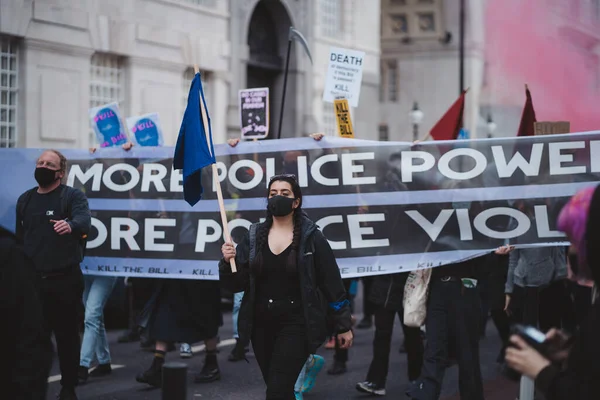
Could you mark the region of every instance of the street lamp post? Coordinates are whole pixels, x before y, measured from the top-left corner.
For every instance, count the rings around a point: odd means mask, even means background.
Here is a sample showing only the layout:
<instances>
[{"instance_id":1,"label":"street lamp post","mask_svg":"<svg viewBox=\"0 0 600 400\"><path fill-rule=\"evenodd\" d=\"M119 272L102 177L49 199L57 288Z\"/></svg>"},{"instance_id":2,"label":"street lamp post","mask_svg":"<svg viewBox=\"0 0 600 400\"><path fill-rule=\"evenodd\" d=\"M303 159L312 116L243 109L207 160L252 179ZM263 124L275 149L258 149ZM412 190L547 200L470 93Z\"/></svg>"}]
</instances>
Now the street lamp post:
<instances>
[{"instance_id":1,"label":"street lamp post","mask_svg":"<svg viewBox=\"0 0 600 400\"><path fill-rule=\"evenodd\" d=\"M497 127L497 125L493 120L491 114L488 114L487 121L487 134L488 138L492 138L495 131Z\"/></svg>"},{"instance_id":2,"label":"street lamp post","mask_svg":"<svg viewBox=\"0 0 600 400\"><path fill-rule=\"evenodd\" d=\"M410 115L411 122L413 126L413 141L414 141L418 140L419 132L419 126L424 116L424 113L420 110L417 102L415 101L413 105L413 107L409 115Z\"/></svg>"}]
</instances>

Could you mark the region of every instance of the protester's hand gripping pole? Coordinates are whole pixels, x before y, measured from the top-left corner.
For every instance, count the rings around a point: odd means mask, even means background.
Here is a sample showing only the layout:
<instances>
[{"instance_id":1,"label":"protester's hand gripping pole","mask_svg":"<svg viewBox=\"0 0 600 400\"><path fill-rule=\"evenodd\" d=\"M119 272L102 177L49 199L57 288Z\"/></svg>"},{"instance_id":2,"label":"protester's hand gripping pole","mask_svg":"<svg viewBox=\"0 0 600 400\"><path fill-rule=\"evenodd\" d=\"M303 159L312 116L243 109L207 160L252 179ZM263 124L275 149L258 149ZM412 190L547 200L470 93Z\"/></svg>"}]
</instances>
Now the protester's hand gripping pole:
<instances>
[{"instance_id":1,"label":"protester's hand gripping pole","mask_svg":"<svg viewBox=\"0 0 600 400\"><path fill-rule=\"evenodd\" d=\"M227 243L232 243L224 204L223 196L216 164L212 164L213 181L216 186L216 190L217 194L220 213L225 239ZM200 104L201 113L205 132L207 136L207 143L210 143L209 137L210 133L207 115L204 103L201 99ZM231 269L233 273L237 272L235 257L230 260ZM195 73L199 73L199 69L198 65L194 65L194 69Z\"/></svg>"}]
</instances>

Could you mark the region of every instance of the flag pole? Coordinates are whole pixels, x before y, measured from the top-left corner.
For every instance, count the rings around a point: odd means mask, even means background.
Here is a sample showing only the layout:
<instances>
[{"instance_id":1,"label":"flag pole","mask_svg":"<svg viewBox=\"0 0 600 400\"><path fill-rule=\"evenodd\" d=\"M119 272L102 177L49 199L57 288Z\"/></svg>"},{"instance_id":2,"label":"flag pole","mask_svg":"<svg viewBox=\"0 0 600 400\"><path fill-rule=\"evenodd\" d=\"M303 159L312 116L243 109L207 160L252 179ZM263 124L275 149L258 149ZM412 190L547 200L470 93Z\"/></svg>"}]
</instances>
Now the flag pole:
<instances>
[{"instance_id":1,"label":"flag pole","mask_svg":"<svg viewBox=\"0 0 600 400\"><path fill-rule=\"evenodd\" d=\"M283 120L285 100L286 94L288 75L289 69L289 64L293 37L289 36L288 39L288 43L286 59L282 96L281 104L280 109L280 113L278 131L277 139L281 139L281 133Z\"/></svg>"},{"instance_id":2,"label":"flag pole","mask_svg":"<svg viewBox=\"0 0 600 400\"><path fill-rule=\"evenodd\" d=\"M219 178L216 163L212 163L213 181L216 187L218 202L223 230L226 242L228 243L232 243L228 225L221 186ZM205 133L207 137L207 143L210 143L210 129L208 125L208 118L204 103L201 97L200 102L200 109L202 117ZM237 272L235 257L230 260L231 269L233 273ZM198 65L194 65L194 70L195 74L199 73L199 69Z\"/></svg>"}]
</instances>

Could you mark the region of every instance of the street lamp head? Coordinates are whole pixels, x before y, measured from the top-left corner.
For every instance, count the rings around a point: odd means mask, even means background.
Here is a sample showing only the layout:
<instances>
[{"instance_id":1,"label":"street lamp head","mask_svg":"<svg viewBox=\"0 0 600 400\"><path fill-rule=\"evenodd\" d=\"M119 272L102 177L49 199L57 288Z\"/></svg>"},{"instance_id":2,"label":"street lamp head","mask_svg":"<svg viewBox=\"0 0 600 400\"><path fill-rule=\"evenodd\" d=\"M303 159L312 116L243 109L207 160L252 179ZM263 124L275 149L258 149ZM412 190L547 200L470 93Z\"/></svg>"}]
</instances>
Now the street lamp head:
<instances>
[{"instance_id":1,"label":"street lamp head","mask_svg":"<svg viewBox=\"0 0 600 400\"><path fill-rule=\"evenodd\" d=\"M417 102L414 102L413 107L409 115L411 119L412 124L415 125L419 125L424 117L424 113L420 110Z\"/></svg>"},{"instance_id":2,"label":"street lamp head","mask_svg":"<svg viewBox=\"0 0 600 400\"><path fill-rule=\"evenodd\" d=\"M495 131L497 127L497 125L492 119L492 118L491 114L488 114L487 121L487 125L488 137L491 137Z\"/></svg>"}]
</instances>

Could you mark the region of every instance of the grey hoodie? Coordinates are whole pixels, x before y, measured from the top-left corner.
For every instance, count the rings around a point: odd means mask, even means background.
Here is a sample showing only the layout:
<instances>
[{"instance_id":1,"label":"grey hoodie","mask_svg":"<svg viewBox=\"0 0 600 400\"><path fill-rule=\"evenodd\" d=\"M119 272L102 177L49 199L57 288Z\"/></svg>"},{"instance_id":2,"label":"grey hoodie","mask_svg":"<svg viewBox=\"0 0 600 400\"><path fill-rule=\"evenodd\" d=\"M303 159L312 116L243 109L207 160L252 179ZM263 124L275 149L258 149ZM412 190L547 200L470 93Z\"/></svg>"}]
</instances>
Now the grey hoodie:
<instances>
[{"instance_id":1,"label":"grey hoodie","mask_svg":"<svg viewBox=\"0 0 600 400\"><path fill-rule=\"evenodd\" d=\"M553 281L567 278L566 251L565 247L560 247L542 247L536 248L516 249L511 252L509 258L509 269L505 289L505 293L512 293L515 285L522 287L539 287L547 285Z\"/></svg>"}]
</instances>

